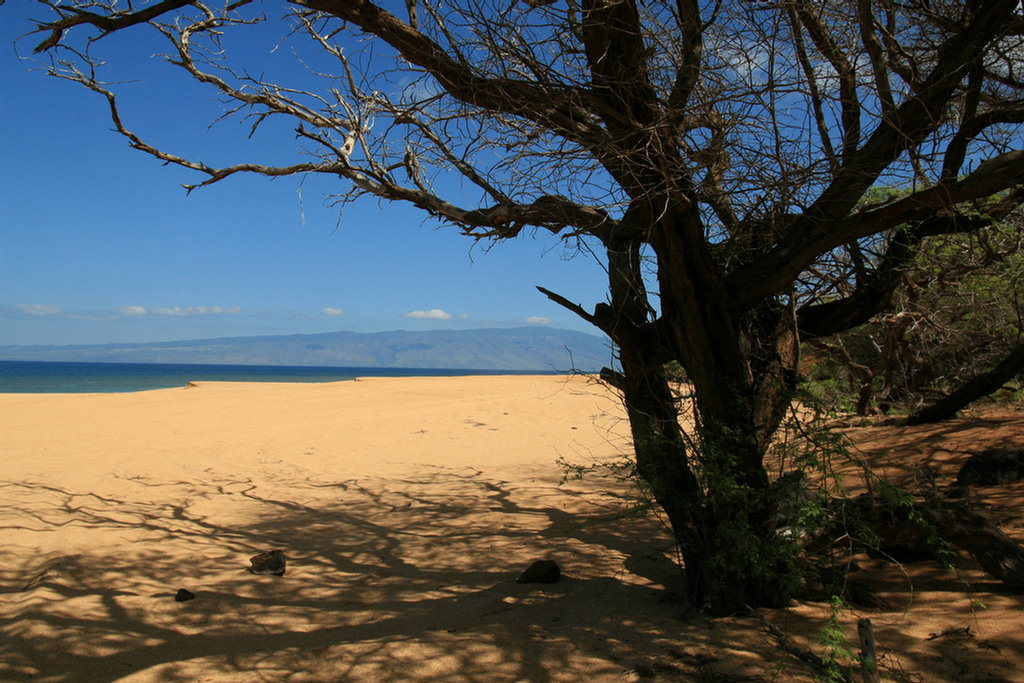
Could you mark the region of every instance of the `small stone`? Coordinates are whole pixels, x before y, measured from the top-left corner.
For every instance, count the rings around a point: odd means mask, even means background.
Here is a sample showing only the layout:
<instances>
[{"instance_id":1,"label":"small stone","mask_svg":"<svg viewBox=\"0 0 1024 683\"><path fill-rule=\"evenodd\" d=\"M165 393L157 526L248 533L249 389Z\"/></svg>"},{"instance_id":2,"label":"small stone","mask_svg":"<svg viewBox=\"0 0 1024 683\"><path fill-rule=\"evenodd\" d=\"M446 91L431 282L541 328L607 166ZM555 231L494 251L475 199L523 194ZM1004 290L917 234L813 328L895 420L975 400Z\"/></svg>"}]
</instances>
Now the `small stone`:
<instances>
[{"instance_id":1,"label":"small stone","mask_svg":"<svg viewBox=\"0 0 1024 683\"><path fill-rule=\"evenodd\" d=\"M250 558L251 567L247 570L251 573L259 575L284 575L286 570L286 557L282 550L272 550L272 551L261 553Z\"/></svg>"},{"instance_id":2,"label":"small stone","mask_svg":"<svg viewBox=\"0 0 1024 683\"><path fill-rule=\"evenodd\" d=\"M549 560L537 560L522 573L516 582L520 584L533 583L541 583L550 584L558 582L561 576L560 569L556 562Z\"/></svg>"},{"instance_id":3,"label":"small stone","mask_svg":"<svg viewBox=\"0 0 1024 683\"><path fill-rule=\"evenodd\" d=\"M181 588L177 591L174 597L175 601L182 602L192 600L195 596L193 593L186 589Z\"/></svg>"}]
</instances>

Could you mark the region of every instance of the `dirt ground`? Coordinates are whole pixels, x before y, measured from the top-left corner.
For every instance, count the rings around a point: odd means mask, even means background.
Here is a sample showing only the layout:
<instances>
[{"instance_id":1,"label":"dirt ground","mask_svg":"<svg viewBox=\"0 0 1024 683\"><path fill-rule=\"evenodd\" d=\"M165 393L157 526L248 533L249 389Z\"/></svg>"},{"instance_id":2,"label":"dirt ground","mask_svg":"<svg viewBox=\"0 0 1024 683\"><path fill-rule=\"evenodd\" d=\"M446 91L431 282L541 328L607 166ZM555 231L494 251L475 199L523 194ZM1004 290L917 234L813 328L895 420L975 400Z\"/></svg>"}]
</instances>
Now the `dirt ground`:
<instances>
[{"instance_id":1,"label":"dirt ground","mask_svg":"<svg viewBox=\"0 0 1024 683\"><path fill-rule=\"evenodd\" d=\"M613 479L595 476L563 483L558 458L579 462L608 460L627 450L621 408L607 390L582 378L514 377L371 380L324 385L201 384L195 387L124 395L0 396L0 681L90 682L470 682L815 681L822 676L795 652L826 653L818 639L830 617L856 652L858 618L871 619L884 680L971 683L1024 682L1024 596L1008 592L967 556L958 556L955 572L930 562L898 565L863 557L854 578L886 600L888 609L832 608L814 600L724 619L707 619L685 602L668 532L656 517L631 514L632 489ZM859 456L885 478L911 488L946 487L968 455L993 446L1023 445L1024 412L1004 410L913 428L875 423L845 426ZM1024 483L971 489L974 506L1016 540L1024 543ZM541 557L558 561L564 578L551 585L517 584L520 571ZM284 577L247 574L250 556L274 548L285 550L288 564ZM174 599L181 588L195 596L186 602Z\"/></svg>"}]
</instances>

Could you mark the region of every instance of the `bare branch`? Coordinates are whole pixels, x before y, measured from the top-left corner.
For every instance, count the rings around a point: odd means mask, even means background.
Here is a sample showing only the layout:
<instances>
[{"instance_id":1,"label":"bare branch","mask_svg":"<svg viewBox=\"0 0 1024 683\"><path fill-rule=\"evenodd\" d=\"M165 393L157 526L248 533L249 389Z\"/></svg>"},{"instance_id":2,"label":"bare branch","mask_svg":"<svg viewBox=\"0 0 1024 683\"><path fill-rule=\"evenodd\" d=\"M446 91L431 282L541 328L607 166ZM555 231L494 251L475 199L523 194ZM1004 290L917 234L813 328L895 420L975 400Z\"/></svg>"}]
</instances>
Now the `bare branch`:
<instances>
[{"instance_id":1,"label":"bare branch","mask_svg":"<svg viewBox=\"0 0 1024 683\"><path fill-rule=\"evenodd\" d=\"M1012 151L985 162L973 173L959 180L941 183L893 202L859 212L845 219L820 224L817 228L801 233L801 242L792 241L794 248L789 250L790 241L785 241L750 268L739 269L729 277L729 285L740 294L741 301L750 301L787 283L819 255L857 238L886 231L906 222L918 220L953 209L958 204L991 196L1024 183L1024 151Z\"/></svg>"},{"instance_id":2,"label":"bare branch","mask_svg":"<svg viewBox=\"0 0 1024 683\"><path fill-rule=\"evenodd\" d=\"M596 326L598 324L595 318L580 305L570 301L564 297L541 286L537 286L537 290L544 294L547 298L569 310L588 322Z\"/></svg>"},{"instance_id":3,"label":"bare branch","mask_svg":"<svg viewBox=\"0 0 1024 683\"><path fill-rule=\"evenodd\" d=\"M824 153L833 171L839 168L840 163L836 155L829 135L828 128L824 113L823 99L819 89L818 80L813 67L808 57L798 16L791 5L788 12L790 20L790 24L799 63L803 70L807 85L808 93L815 122Z\"/></svg>"},{"instance_id":4,"label":"bare branch","mask_svg":"<svg viewBox=\"0 0 1024 683\"><path fill-rule=\"evenodd\" d=\"M49 50L58 45L65 31L79 25L92 25L108 33L151 21L162 15L192 4L195 0L163 0L157 4L135 11L113 11L109 14L104 15L91 12L72 6L67 6L56 3L49 3L52 8L62 16L59 20L41 25L39 30L50 30L50 36L35 47L34 52L39 53ZM250 0L236 3L232 8L245 4Z\"/></svg>"},{"instance_id":5,"label":"bare branch","mask_svg":"<svg viewBox=\"0 0 1024 683\"><path fill-rule=\"evenodd\" d=\"M540 88L520 80L483 78L467 64L454 59L429 38L367 0L292 0L297 4L349 21L394 47L407 59L435 77L447 93L463 101L488 110L501 111L541 122L569 138L588 144L607 143L608 139L581 103L584 94L572 88Z\"/></svg>"},{"instance_id":6,"label":"bare branch","mask_svg":"<svg viewBox=\"0 0 1024 683\"><path fill-rule=\"evenodd\" d=\"M842 108L842 163L848 163L860 142L860 103L857 91L856 75L853 65L830 35L817 14L804 2L799 2L794 5L801 22L807 29L817 48L837 72L840 83L840 101Z\"/></svg>"},{"instance_id":7,"label":"bare branch","mask_svg":"<svg viewBox=\"0 0 1024 683\"><path fill-rule=\"evenodd\" d=\"M876 35L874 25L875 17L871 4L871 0L858 0L858 20L861 38L870 61L877 94L881 104L882 120L890 126L899 126L898 121L892 120L895 113L895 104L891 87L888 76L890 68L886 61L883 49Z\"/></svg>"}]
</instances>

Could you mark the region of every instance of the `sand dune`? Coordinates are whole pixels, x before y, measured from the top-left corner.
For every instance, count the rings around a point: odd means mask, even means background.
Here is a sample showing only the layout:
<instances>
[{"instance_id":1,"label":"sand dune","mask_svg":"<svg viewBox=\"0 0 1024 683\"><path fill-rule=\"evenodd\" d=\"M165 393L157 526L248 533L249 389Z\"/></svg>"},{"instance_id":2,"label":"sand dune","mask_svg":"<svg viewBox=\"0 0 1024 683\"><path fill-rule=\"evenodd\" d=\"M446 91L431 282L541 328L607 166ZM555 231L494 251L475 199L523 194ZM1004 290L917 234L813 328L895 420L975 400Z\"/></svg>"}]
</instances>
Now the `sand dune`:
<instances>
[{"instance_id":1,"label":"sand dune","mask_svg":"<svg viewBox=\"0 0 1024 683\"><path fill-rule=\"evenodd\" d=\"M584 464L618 458L629 446L621 408L615 395L585 377L511 377L367 379L326 385L216 383L133 394L77 395L0 395L0 680L64 682L393 681L437 682L705 680L709 681L812 680L813 672L781 650L751 617L707 620L682 601L668 534L656 517L630 514L635 493L628 484L601 475L563 483L559 458ZM929 569L913 609L874 615L882 652L891 652L899 637L900 665L913 674L927 668L924 680L1021 681L1020 597L1006 595L967 568L975 593L968 599L956 583ZM794 641L812 649L824 607L810 603L764 614L789 630ZM554 585L517 585L518 573L538 557L557 560L566 576ZM248 574L250 555L279 548L288 556L284 577ZM951 646L950 637L927 641L924 631L971 624L979 636ZM955 677L933 658L956 655L975 673ZM188 602L174 600L179 588L195 594ZM856 614L845 614L845 622L855 634Z\"/></svg>"}]
</instances>

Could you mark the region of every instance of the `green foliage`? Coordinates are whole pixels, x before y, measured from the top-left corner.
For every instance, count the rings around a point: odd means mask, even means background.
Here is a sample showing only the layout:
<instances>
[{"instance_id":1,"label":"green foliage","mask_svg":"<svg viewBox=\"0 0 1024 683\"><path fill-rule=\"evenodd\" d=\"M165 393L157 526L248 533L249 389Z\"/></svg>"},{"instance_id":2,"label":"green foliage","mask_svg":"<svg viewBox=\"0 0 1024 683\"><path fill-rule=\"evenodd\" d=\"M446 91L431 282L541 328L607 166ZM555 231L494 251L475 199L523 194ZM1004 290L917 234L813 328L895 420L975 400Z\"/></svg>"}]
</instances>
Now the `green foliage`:
<instances>
[{"instance_id":1,"label":"green foliage","mask_svg":"<svg viewBox=\"0 0 1024 683\"><path fill-rule=\"evenodd\" d=\"M687 381L687 377L684 369L678 361L671 361L665 365L664 369L666 377L669 382L682 383Z\"/></svg>"},{"instance_id":2,"label":"green foliage","mask_svg":"<svg viewBox=\"0 0 1024 683\"><path fill-rule=\"evenodd\" d=\"M562 471L562 476L559 483L561 485L571 481L579 481L589 476L607 476L618 482L628 484L632 487L635 494L630 501L629 514L644 515L658 512L659 508L654 498L651 488L637 473L635 462L632 456L624 453L611 460L592 461L588 463L575 462L561 456L555 461Z\"/></svg>"},{"instance_id":3,"label":"green foliage","mask_svg":"<svg viewBox=\"0 0 1024 683\"><path fill-rule=\"evenodd\" d=\"M900 405L908 412L997 365L1024 336L1024 218L1017 216L978 233L946 235L927 238L920 246L913 260L906 266L889 310L862 326L828 339L819 339L806 355L811 359L804 379L837 411L852 413L863 390L870 399L869 403L886 411L889 405ZM1017 391L1002 392L1000 399L1023 400Z\"/></svg>"},{"instance_id":4,"label":"green foliage","mask_svg":"<svg viewBox=\"0 0 1024 683\"><path fill-rule=\"evenodd\" d=\"M883 480L861 458L845 433L835 430L831 425L833 414L818 402L814 394L802 390L799 402L782 425L767 458L779 472L775 484L778 494L780 532L801 541L800 570L808 584L818 584L831 595L847 596L851 556L862 551L883 554L886 543L880 535L887 528L908 525L925 532L922 549L948 568L952 568L955 555L936 527L924 519L911 494ZM869 495L850 498L838 473L841 466L844 471L856 470Z\"/></svg>"},{"instance_id":5,"label":"green foliage","mask_svg":"<svg viewBox=\"0 0 1024 683\"><path fill-rule=\"evenodd\" d=\"M802 378L802 388L805 393L815 397L815 405L831 414L848 414L855 411L856 401L856 382L842 365L830 357L822 357L809 368Z\"/></svg>"},{"instance_id":6,"label":"green foliage","mask_svg":"<svg viewBox=\"0 0 1024 683\"><path fill-rule=\"evenodd\" d=\"M826 666L823 679L818 679L828 683L846 683L848 679L848 669L840 663L852 659L853 653L849 642L845 634L845 629L841 621L842 614L846 612L848 607L841 596L832 596L830 600L830 608L829 617L818 636L818 640L824 649L824 661Z\"/></svg>"},{"instance_id":7,"label":"green foliage","mask_svg":"<svg viewBox=\"0 0 1024 683\"><path fill-rule=\"evenodd\" d=\"M799 539L794 536L776 533L775 514L778 507L778 490L772 487L767 488L749 480L750 471L739 460L741 454L749 453L751 448L745 435L733 433L720 425L709 426L697 423L699 427L686 435L687 452L703 494L699 502L699 512L705 536L700 541L705 551L708 574L716 581L710 592L711 598L728 602L737 585L747 585L750 595L760 595L763 604L782 605L802 592L804 583L799 561L801 550Z\"/></svg>"}]
</instances>

